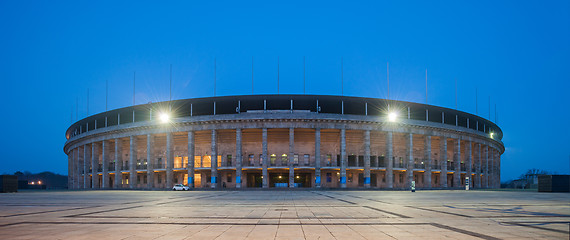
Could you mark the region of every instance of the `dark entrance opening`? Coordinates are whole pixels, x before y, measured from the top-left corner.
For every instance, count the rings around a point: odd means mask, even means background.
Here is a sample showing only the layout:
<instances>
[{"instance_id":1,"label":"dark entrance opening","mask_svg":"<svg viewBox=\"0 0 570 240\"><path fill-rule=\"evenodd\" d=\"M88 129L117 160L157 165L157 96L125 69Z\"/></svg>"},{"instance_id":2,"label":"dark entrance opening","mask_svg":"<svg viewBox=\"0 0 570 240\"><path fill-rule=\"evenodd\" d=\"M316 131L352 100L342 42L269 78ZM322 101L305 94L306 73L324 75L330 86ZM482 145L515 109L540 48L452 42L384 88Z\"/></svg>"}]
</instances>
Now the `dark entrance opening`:
<instances>
[{"instance_id":1,"label":"dark entrance opening","mask_svg":"<svg viewBox=\"0 0 570 240\"><path fill-rule=\"evenodd\" d=\"M262 177L260 173L247 173L247 187L250 188L261 188L262 186Z\"/></svg>"},{"instance_id":2,"label":"dark entrance opening","mask_svg":"<svg viewBox=\"0 0 570 240\"><path fill-rule=\"evenodd\" d=\"M311 182L311 173L295 173L294 178L295 187L312 187Z\"/></svg>"},{"instance_id":3,"label":"dark entrance opening","mask_svg":"<svg viewBox=\"0 0 570 240\"><path fill-rule=\"evenodd\" d=\"M280 188L284 188L288 187L289 176L288 172L284 173L270 173L269 176L269 186L272 187Z\"/></svg>"}]
</instances>

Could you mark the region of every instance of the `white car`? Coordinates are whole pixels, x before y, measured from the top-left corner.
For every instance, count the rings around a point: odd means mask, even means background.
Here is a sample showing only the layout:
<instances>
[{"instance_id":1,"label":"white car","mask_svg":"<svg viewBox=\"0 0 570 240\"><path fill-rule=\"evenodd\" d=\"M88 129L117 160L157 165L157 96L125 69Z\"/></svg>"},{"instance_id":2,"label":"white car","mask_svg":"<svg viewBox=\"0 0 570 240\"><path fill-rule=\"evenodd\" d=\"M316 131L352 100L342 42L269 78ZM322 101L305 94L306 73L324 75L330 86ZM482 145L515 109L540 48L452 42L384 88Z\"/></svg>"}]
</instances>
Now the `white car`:
<instances>
[{"instance_id":1,"label":"white car","mask_svg":"<svg viewBox=\"0 0 570 240\"><path fill-rule=\"evenodd\" d=\"M189 187L182 184L176 184L172 189L172 190L177 191L179 190L186 191L190 189Z\"/></svg>"}]
</instances>

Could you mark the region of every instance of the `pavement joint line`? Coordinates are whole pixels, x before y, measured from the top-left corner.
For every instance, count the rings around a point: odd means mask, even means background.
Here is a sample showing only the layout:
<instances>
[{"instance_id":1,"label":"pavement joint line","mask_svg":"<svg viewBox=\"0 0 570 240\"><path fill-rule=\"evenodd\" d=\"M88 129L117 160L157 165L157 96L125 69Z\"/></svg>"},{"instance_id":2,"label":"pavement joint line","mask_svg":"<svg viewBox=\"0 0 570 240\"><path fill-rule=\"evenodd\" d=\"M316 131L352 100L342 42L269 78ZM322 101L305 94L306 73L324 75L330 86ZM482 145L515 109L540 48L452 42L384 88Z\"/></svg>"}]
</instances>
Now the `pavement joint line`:
<instances>
[{"instance_id":1,"label":"pavement joint line","mask_svg":"<svg viewBox=\"0 0 570 240\"><path fill-rule=\"evenodd\" d=\"M569 235L570 237L570 222L499 222L502 224L506 224L524 227L532 228L537 229L554 232L560 233L564 233ZM548 228L544 227L537 226L531 224L565 224L569 225L569 231L565 231L561 230Z\"/></svg>"},{"instance_id":2,"label":"pavement joint line","mask_svg":"<svg viewBox=\"0 0 570 240\"><path fill-rule=\"evenodd\" d=\"M439 213L452 215L457 216L469 218L473 218L472 216L461 214L448 212L442 211L431 209L419 207L411 206L404 206L406 207L416 209L422 210L435 212Z\"/></svg>"},{"instance_id":3,"label":"pavement joint line","mask_svg":"<svg viewBox=\"0 0 570 240\"><path fill-rule=\"evenodd\" d=\"M371 209L377 211L378 211L392 215L397 216L401 218L413 218L405 215L404 215L396 213L393 212L380 209L370 206L362 206L365 208Z\"/></svg>"},{"instance_id":4,"label":"pavement joint line","mask_svg":"<svg viewBox=\"0 0 570 240\"><path fill-rule=\"evenodd\" d=\"M479 233L461 229L445 225L436 223L430 223L431 226L442 228L440 229L445 229L460 233L462 233L471 236L489 240L497 240L500 238L497 238L487 235Z\"/></svg>"},{"instance_id":5,"label":"pavement joint line","mask_svg":"<svg viewBox=\"0 0 570 240\"><path fill-rule=\"evenodd\" d=\"M133 206L121 208L113 209L104 210L92 212L76 214L72 215L64 216L62 217L75 217L88 215L100 213L110 212L114 211L118 211L123 210L137 208L145 206L143 205L139 205L137 206Z\"/></svg>"},{"instance_id":6,"label":"pavement joint line","mask_svg":"<svg viewBox=\"0 0 570 240\"><path fill-rule=\"evenodd\" d=\"M86 209L100 207L102 206L100 205L96 206L82 207L77 208L65 209L53 210L37 212L28 213L24 213L8 215L0 216L1 217L9 217L20 216L31 215L47 213L57 212L68 211Z\"/></svg>"}]
</instances>

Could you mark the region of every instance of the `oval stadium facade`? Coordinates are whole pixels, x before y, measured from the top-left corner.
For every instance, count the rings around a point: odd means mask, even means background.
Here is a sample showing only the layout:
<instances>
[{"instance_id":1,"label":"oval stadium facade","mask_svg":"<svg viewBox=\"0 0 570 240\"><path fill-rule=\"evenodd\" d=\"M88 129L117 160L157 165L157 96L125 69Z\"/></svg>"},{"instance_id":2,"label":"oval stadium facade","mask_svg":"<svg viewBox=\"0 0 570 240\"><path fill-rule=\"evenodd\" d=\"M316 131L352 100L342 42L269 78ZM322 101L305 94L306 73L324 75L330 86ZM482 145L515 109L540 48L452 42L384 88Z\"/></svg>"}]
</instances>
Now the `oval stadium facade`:
<instances>
[{"instance_id":1,"label":"oval stadium facade","mask_svg":"<svg viewBox=\"0 0 570 240\"><path fill-rule=\"evenodd\" d=\"M68 157L69 189L170 189L176 184L184 184L194 188L352 188L409 189L413 186L419 189L443 189L476 188L498 188L500 184L500 158L505 149L502 140L502 131L496 124L479 116L460 111L431 105L383 99L324 95L244 95L188 99L145 104L117 109L90 116L74 123L67 129L64 150Z\"/></svg>"}]
</instances>

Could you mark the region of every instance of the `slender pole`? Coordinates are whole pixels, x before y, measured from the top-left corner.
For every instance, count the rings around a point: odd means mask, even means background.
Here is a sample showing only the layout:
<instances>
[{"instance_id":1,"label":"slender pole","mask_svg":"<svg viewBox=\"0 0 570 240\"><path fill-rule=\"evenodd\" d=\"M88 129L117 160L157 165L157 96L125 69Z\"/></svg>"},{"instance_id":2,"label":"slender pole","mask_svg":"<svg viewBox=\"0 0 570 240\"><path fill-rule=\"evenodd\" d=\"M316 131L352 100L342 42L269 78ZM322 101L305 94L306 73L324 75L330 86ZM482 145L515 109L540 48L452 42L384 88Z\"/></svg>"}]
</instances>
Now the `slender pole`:
<instances>
[{"instance_id":1,"label":"slender pole","mask_svg":"<svg viewBox=\"0 0 570 240\"><path fill-rule=\"evenodd\" d=\"M278 73L277 84L277 94L279 94L279 55L278 57L278 70L277 68L278 72L276 73Z\"/></svg>"},{"instance_id":2,"label":"slender pole","mask_svg":"<svg viewBox=\"0 0 570 240\"><path fill-rule=\"evenodd\" d=\"M216 96L216 86L217 74L216 76L217 72L217 62L215 57L214 66L214 96Z\"/></svg>"},{"instance_id":3,"label":"slender pole","mask_svg":"<svg viewBox=\"0 0 570 240\"><path fill-rule=\"evenodd\" d=\"M387 97L388 101L390 98L390 89L389 74L389 62L387 62L387 92L388 92Z\"/></svg>"},{"instance_id":4,"label":"slender pole","mask_svg":"<svg viewBox=\"0 0 570 240\"><path fill-rule=\"evenodd\" d=\"M169 81L170 79L169 84L169 101L173 100L172 99L172 64L170 64L170 77Z\"/></svg>"},{"instance_id":5,"label":"slender pole","mask_svg":"<svg viewBox=\"0 0 570 240\"><path fill-rule=\"evenodd\" d=\"M343 96L343 57L341 57L341 96Z\"/></svg>"},{"instance_id":6,"label":"slender pole","mask_svg":"<svg viewBox=\"0 0 570 240\"><path fill-rule=\"evenodd\" d=\"M497 105L495 102L495 123L497 123Z\"/></svg>"},{"instance_id":7,"label":"slender pole","mask_svg":"<svg viewBox=\"0 0 570 240\"><path fill-rule=\"evenodd\" d=\"M136 74L136 70L133 75L133 107L135 104L135 86Z\"/></svg>"},{"instance_id":8,"label":"slender pole","mask_svg":"<svg viewBox=\"0 0 570 240\"><path fill-rule=\"evenodd\" d=\"M251 88L252 90L252 96L254 93L254 58L252 55L252 80L251 78L252 82Z\"/></svg>"},{"instance_id":9,"label":"slender pole","mask_svg":"<svg viewBox=\"0 0 570 240\"><path fill-rule=\"evenodd\" d=\"M303 94L306 94L305 87L305 55L303 58Z\"/></svg>"}]
</instances>

